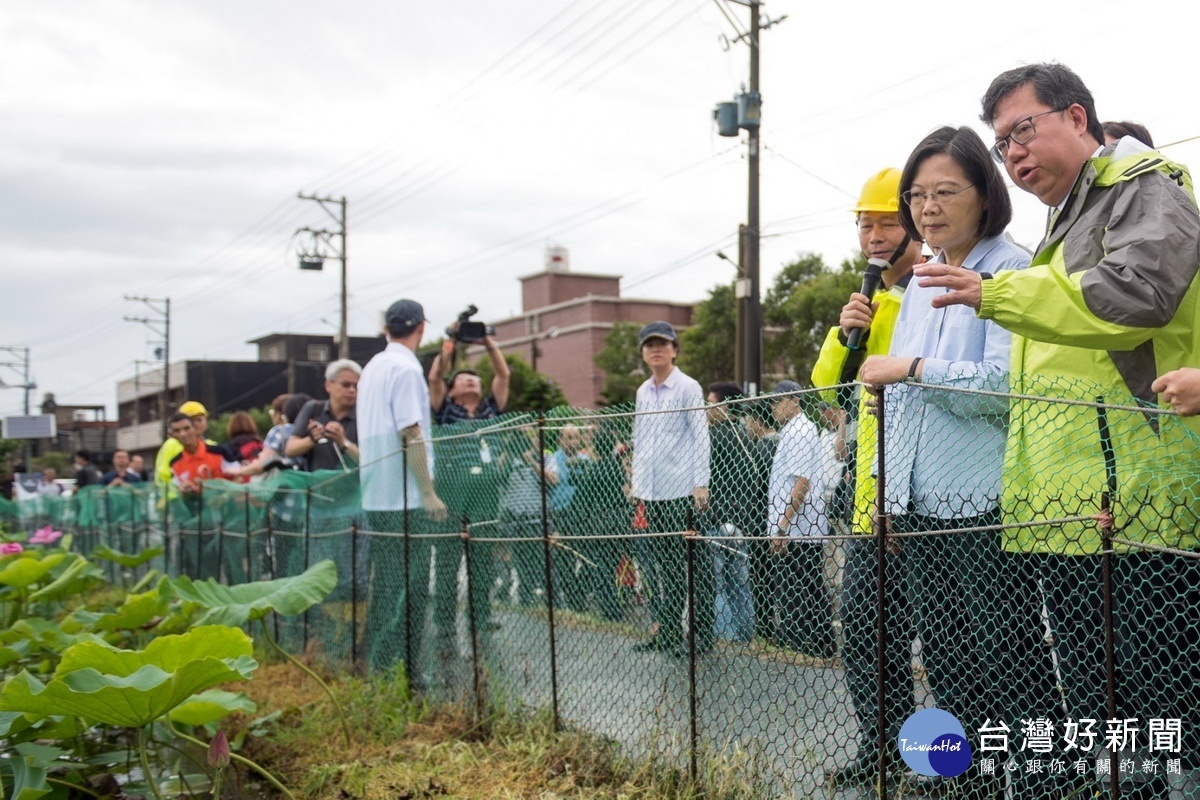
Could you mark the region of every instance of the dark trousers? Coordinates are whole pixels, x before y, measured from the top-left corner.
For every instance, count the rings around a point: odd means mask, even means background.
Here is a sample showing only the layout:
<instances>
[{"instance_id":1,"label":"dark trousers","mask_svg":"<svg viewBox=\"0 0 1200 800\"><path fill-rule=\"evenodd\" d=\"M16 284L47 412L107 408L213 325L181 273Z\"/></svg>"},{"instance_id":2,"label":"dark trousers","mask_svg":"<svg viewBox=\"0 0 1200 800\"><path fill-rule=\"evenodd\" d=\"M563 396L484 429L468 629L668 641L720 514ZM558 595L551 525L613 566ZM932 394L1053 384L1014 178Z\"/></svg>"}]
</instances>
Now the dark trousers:
<instances>
[{"instance_id":1,"label":"dark trousers","mask_svg":"<svg viewBox=\"0 0 1200 800\"><path fill-rule=\"evenodd\" d=\"M843 656L847 685L858 723L858 744L860 756L879 751L878 733L879 652L877 634L880 622L877 582L880 558L876 541L868 539L846 540L841 612L844 639ZM888 549L883 556L885 626L883 675L885 694L885 719L887 743L894 742L904 721L915 711L912 653L913 632L909 606L904 551Z\"/></svg>"},{"instance_id":2,"label":"dark trousers","mask_svg":"<svg viewBox=\"0 0 1200 800\"><path fill-rule=\"evenodd\" d=\"M835 656L835 645L832 627L832 599L825 579L823 546L821 541L790 540L783 554L776 556L780 561L780 622L779 639L781 644L810 656L824 658Z\"/></svg>"},{"instance_id":3,"label":"dark trousers","mask_svg":"<svg viewBox=\"0 0 1200 800\"><path fill-rule=\"evenodd\" d=\"M1148 743L1150 719L1181 719L1181 753L1163 753L1167 757L1181 757L1183 770L1200 768L1200 622L1200 559L1167 553L1132 552L1113 558L1113 604L1117 718L1137 719L1139 748ZM1057 683L1061 686L1067 719L1097 719L1097 730L1103 731L1107 710L1104 602L1101 556L1024 556L1036 564L1045 590L1058 665ZM1057 691L1045 699L1056 700Z\"/></svg>"},{"instance_id":4,"label":"dark trousers","mask_svg":"<svg viewBox=\"0 0 1200 800\"><path fill-rule=\"evenodd\" d=\"M751 581L753 598L755 634L768 639L774 639L776 635L777 602L779 597L778 578L779 567L778 560L770 554L770 541L764 537L749 541L749 552L751 571Z\"/></svg>"},{"instance_id":5,"label":"dark trousers","mask_svg":"<svg viewBox=\"0 0 1200 800\"><path fill-rule=\"evenodd\" d=\"M1000 531L974 531L909 537L903 540L917 633L922 643L921 658L938 707L952 714L962 722L971 741L978 741L977 733L987 720L1012 723L1024 717L1016 709L1033 704L1033 698L1050 698L1053 686L1047 672L1051 665L1045 643L1037 576L1018 560L1000 549ZM926 532L998 525L1001 517L998 510L976 517L945 519L913 514L896 517L893 528L899 532Z\"/></svg>"},{"instance_id":6,"label":"dark trousers","mask_svg":"<svg viewBox=\"0 0 1200 800\"><path fill-rule=\"evenodd\" d=\"M688 543L681 534L676 536L656 536L642 539L640 549L643 572L649 588L652 615L659 625L658 636L668 646L683 646L683 618L687 596ZM693 543L696 640L697 648L708 649L713 642L715 588L713 584L713 570L708 548L699 546ZM685 530L692 497L644 502L648 533L681 532Z\"/></svg>"},{"instance_id":7,"label":"dark trousers","mask_svg":"<svg viewBox=\"0 0 1200 800\"><path fill-rule=\"evenodd\" d=\"M404 661L410 681L419 688L424 682L425 629L430 603L430 576L433 568L434 598L432 620L433 647L439 653L451 652L455 646L457 602L457 576L462 553L462 541L456 537L431 539L404 537L392 535L373 537L371 549L371 571L366 629L370 664L373 669L386 669L398 660ZM404 512L386 512L367 512L368 527L373 531L404 532ZM446 532L446 523L433 523L420 509L408 512L407 530L411 534Z\"/></svg>"},{"instance_id":8,"label":"dark trousers","mask_svg":"<svg viewBox=\"0 0 1200 800\"><path fill-rule=\"evenodd\" d=\"M566 542L590 561L592 565L584 563L579 572L578 588L581 595L578 601L586 611L591 605L603 619L614 621L622 618L622 606L618 593L618 571L622 552L628 550L630 541L626 539L597 539L574 540ZM589 524L583 532L602 535L630 534L630 512L627 506L616 508L598 508L591 514Z\"/></svg>"}]
</instances>

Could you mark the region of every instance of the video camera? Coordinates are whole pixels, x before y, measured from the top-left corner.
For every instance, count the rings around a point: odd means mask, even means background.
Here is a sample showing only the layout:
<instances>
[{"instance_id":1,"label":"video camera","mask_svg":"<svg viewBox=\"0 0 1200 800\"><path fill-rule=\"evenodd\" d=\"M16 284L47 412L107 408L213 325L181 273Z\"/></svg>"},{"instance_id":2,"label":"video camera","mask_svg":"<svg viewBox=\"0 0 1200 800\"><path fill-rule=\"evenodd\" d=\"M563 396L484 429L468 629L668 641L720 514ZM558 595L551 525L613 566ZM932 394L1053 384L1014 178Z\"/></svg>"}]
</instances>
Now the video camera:
<instances>
[{"instance_id":1,"label":"video camera","mask_svg":"<svg viewBox=\"0 0 1200 800\"><path fill-rule=\"evenodd\" d=\"M446 334L459 342L466 343L472 343L482 341L485 337L495 335L495 329L479 321L471 321L471 317L478 313L478 308L472 304L459 314L457 321L446 329Z\"/></svg>"}]
</instances>

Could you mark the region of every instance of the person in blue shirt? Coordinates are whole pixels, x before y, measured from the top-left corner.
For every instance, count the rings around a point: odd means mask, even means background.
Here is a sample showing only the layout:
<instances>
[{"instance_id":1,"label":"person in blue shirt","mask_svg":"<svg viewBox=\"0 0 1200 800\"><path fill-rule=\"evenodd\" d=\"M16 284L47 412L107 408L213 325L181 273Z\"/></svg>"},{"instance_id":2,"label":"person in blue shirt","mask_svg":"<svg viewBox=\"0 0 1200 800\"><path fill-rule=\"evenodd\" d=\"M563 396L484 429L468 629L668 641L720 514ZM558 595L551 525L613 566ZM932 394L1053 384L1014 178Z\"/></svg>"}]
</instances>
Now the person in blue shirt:
<instances>
[{"instance_id":1,"label":"person in blue shirt","mask_svg":"<svg viewBox=\"0 0 1200 800\"><path fill-rule=\"evenodd\" d=\"M1005 393L1012 335L994 322L980 319L966 306L933 307L932 299L948 290L912 282L904 297L888 356L869 356L862 365L860 379L884 392L886 509L892 532L906 535L892 542L906 554L922 662L938 706L960 719L973 742L980 727L1012 710L1005 688L1021 684L1022 668L1038 651L1040 628L1032 613L1033 580L1005 558L1000 545L1000 491L1007 430L1007 398L977 391ZM1005 184L980 137L968 127L942 127L929 134L911 154L901 177L901 222L912 236L924 239L935 254L934 261L988 274L1028 267L1030 254L1003 235L1013 213Z\"/></svg>"}]
</instances>

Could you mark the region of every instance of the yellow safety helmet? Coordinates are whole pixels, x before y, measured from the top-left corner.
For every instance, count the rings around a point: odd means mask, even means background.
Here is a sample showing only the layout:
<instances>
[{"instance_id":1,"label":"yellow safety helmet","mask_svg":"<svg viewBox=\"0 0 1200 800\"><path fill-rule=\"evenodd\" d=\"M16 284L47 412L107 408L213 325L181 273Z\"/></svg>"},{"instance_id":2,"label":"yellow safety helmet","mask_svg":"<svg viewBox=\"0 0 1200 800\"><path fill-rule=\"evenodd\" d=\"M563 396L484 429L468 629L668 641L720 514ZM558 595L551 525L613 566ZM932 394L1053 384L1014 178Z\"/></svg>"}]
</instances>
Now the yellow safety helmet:
<instances>
[{"instance_id":1,"label":"yellow safety helmet","mask_svg":"<svg viewBox=\"0 0 1200 800\"><path fill-rule=\"evenodd\" d=\"M901 171L890 167L882 170L867 180L863 187L858 200L852 211L856 214L866 212L899 213L899 190L901 178Z\"/></svg>"}]
</instances>

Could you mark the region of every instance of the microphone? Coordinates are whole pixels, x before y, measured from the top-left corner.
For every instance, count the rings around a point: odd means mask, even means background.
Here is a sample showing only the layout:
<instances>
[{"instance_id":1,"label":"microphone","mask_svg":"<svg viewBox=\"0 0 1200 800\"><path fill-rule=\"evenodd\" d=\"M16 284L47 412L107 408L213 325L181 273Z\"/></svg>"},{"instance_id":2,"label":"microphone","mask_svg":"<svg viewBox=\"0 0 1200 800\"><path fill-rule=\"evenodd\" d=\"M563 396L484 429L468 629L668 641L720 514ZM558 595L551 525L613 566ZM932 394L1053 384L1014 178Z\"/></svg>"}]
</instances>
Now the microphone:
<instances>
[{"instance_id":1,"label":"microphone","mask_svg":"<svg viewBox=\"0 0 1200 800\"><path fill-rule=\"evenodd\" d=\"M867 297L869 302L882 283L882 273L886 270L891 268L891 264L883 259L871 258L864 273L860 293ZM847 336L847 347L851 350L862 350L862 341L866 328L852 328Z\"/></svg>"}]
</instances>

